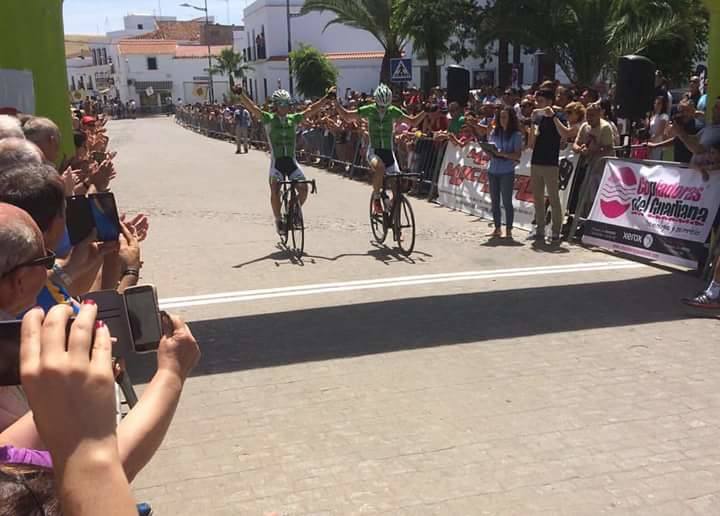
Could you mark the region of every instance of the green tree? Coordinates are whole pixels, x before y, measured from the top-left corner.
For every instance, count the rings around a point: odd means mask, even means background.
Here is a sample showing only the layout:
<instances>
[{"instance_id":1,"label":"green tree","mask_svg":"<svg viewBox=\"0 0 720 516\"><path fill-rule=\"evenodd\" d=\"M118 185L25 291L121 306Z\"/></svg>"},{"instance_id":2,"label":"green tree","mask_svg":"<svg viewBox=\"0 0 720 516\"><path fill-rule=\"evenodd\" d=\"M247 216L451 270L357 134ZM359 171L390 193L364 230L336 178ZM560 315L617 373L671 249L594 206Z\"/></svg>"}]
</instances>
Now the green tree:
<instances>
[{"instance_id":1,"label":"green tree","mask_svg":"<svg viewBox=\"0 0 720 516\"><path fill-rule=\"evenodd\" d=\"M291 52L290 56L292 64L292 69L296 82L298 91L306 98L317 98L323 96L329 87L336 84L338 72L335 66L328 60L326 56L317 49L310 46L300 44L299 48Z\"/></svg>"},{"instance_id":2,"label":"green tree","mask_svg":"<svg viewBox=\"0 0 720 516\"><path fill-rule=\"evenodd\" d=\"M405 43L405 33L403 32L401 20L397 16L397 11L393 9L393 0L306 0L300 13L304 14L314 11L330 11L337 16L327 24L325 28L333 24L341 24L369 32L377 39L385 50L380 75L381 82L389 83L390 75L390 59L400 57Z\"/></svg>"},{"instance_id":3,"label":"green tree","mask_svg":"<svg viewBox=\"0 0 720 516\"><path fill-rule=\"evenodd\" d=\"M424 57L428 62L429 79L425 90L440 84L437 65L438 60L453 50L459 54L460 48L456 46L451 49L451 44L461 41L458 36L464 33L463 29L478 9L472 0L444 0L440 2L430 2L426 0L395 0L393 8L395 18L399 21L401 32L408 35L413 41L415 49L419 56Z\"/></svg>"},{"instance_id":4,"label":"green tree","mask_svg":"<svg viewBox=\"0 0 720 516\"><path fill-rule=\"evenodd\" d=\"M210 73L223 75L227 75L229 80L230 90L234 90L235 83L234 79L241 79L246 77L248 71L254 70L243 59L241 55L230 48L226 48L221 51L220 55L214 58L217 64L212 67Z\"/></svg>"},{"instance_id":5,"label":"green tree","mask_svg":"<svg viewBox=\"0 0 720 516\"><path fill-rule=\"evenodd\" d=\"M581 84L592 84L601 73L614 70L618 57L627 54L654 54L660 66L675 59L670 49L681 47L685 49L684 58L687 63L702 53L697 38L687 36L696 33L698 18L705 12L699 0L496 0L490 7L483 33L487 39L503 38L534 48L539 48L554 58L570 79Z\"/></svg>"}]
</instances>

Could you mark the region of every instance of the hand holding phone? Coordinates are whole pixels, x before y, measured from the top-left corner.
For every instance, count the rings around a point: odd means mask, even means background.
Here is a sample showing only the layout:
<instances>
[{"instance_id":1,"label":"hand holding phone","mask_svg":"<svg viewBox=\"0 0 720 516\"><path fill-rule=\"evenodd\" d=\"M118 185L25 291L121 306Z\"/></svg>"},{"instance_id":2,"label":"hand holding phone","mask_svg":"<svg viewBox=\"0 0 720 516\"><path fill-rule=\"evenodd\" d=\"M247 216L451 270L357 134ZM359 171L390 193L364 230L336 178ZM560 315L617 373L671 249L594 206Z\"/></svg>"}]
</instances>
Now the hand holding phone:
<instances>
[{"instance_id":1,"label":"hand holding phone","mask_svg":"<svg viewBox=\"0 0 720 516\"><path fill-rule=\"evenodd\" d=\"M197 342L188 327L181 318L163 313L164 335L161 340L158 350L158 371L166 371L176 376L181 382L185 380L200 359L201 353Z\"/></svg>"},{"instance_id":2,"label":"hand holding phone","mask_svg":"<svg viewBox=\"0 0 720 516\"><path fill-rule=\"evenodd\" d=\"M64 332L58 333L55 328L66 327L73 311L66 305L56 305L45 315L41 309L32 309L25 316L22 323L20 366L23 388L30 403L37 428L43 441L51 452L56 467L62 467L63 462L80 447L84 449L102 449L104 454L116 447L115 434L117 425L115 407L115 384L112 367L110 334L102 322L96 322L97 308L91 304L83 306L67 337Z\"/></svg>"}]
</instances>

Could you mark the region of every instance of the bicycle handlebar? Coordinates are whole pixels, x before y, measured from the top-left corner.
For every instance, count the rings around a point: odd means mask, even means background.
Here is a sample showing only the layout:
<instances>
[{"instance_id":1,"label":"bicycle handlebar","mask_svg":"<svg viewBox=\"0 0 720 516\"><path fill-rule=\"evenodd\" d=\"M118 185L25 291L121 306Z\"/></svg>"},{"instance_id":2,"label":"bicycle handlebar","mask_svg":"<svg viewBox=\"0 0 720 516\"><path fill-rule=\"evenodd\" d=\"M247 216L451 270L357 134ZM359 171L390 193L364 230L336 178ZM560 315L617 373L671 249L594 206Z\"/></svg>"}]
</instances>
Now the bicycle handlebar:
<instances>
[{"instance_id":1,"label":"bicycle handlebar","mask_svg":"<svg viewBox=\"0 0 720 516\"><path fill-rule=\"evenodd\" d=\"M294 186L300 184L308 184L312 185L311 193L316 194L317 190L316 180L306 180L278 181L277 184Z\"/></svg>"}]
</instances>

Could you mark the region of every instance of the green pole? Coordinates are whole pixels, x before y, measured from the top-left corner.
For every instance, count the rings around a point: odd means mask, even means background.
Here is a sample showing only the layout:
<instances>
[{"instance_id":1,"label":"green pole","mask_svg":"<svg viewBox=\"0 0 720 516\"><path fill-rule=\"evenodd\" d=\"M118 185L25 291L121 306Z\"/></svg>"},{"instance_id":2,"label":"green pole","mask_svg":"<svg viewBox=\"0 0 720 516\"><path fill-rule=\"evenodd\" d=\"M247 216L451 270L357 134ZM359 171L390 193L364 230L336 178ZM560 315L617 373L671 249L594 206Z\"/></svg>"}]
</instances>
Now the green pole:
<instances>
[{"instance_id":1,"label":"green pole","mask_svg":"<svg viewBox=\"0 0 720 516\"><path fill-rule=\"evenodd\" d=\"M705 4L710 14L710 27L708 43L708 78L709 88L706 115L709 123L712 115L712 108L715 104L715 100L720 96L720 0L705 0Z\"/></svg>"},{"instance_id":2,"label":"green pole","mask_svg":"<svg viewBox=\"0 0 720 516\"><path fill-rule=\"evenodd\" d=\"M62 134L61 152L68 156L74 153L74 147L69 106L62 11L62 0L4 0L0 21L0 72L7 70L32 71L35 103L35 115L49 117L59 126Z\"/></svg>"}]
</instances>

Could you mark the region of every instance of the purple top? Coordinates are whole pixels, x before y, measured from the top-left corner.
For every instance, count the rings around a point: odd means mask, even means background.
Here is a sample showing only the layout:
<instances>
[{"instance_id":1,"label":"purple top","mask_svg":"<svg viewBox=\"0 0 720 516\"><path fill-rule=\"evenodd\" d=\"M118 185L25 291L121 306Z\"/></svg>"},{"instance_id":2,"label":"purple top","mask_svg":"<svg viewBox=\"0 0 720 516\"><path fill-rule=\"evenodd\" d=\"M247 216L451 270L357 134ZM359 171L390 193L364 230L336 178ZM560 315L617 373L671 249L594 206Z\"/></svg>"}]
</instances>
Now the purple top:
<instances>
[{"instance_id":1,"label":"purple top","mask_svg":"<svg viewBox=\"0 0 720 516\"><path fill-rule=\"evenodd\" d=\"M33 465L50 469L53 467L51 455L48 451L20 448L16 448L12 446L0 446L0 463Z\"/></svg>"}]
</instances>

